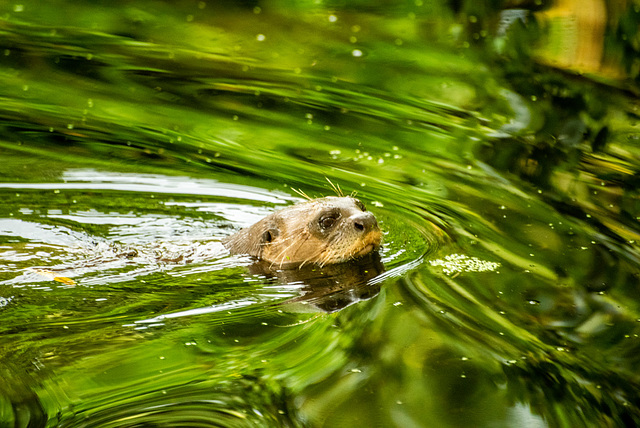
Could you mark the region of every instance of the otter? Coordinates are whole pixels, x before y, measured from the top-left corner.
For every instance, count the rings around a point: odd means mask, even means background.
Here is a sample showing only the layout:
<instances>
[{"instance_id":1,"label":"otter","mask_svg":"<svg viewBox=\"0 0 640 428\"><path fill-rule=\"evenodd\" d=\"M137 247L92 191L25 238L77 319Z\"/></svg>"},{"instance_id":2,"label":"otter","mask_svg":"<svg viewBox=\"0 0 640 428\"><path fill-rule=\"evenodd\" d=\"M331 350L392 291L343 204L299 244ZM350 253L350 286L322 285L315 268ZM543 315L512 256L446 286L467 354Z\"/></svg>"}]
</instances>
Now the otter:
<instances>
[{"instance_id":1,"label":"otter","mask_svg":"<svg viewBox=\"0 0 640 428\"><path fill-rule=\"evenodd\" d=\"M308 263L322 266L344 262L370 254L379 248L382 235L375 216L367 210L361 201L353 197L338 196L314 199L297 204L273 213L251 226L241 230L222 241L223 245L233 254L246 254L280 267L301 267Z\"/></svg>"}]
</instances>

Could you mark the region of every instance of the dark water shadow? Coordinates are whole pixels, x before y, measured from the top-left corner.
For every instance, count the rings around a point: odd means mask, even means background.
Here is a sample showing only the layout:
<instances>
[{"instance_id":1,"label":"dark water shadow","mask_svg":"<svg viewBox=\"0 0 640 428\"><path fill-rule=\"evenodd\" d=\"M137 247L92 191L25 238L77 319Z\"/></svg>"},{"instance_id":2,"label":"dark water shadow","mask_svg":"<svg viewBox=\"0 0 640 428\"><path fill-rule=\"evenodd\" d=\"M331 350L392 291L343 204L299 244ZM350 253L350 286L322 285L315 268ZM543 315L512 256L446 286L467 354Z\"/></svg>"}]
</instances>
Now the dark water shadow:
<instances>
[{"instance_id":1,"label":"dark water shadow","mask_svg":"<svg viewBox=\"0 0 640 428\"><path fill-rule=\"evenodd\" d=\"M249 268L252 274L265 276L286 284L302 283L301 296L293 298L279 304L287 310L298 312L310 312L323 311L329 313L335 312L359 301L369 299L377 295L380 291L380 284L369 281L386 271L378 253L374 252L368 255L349 262L326 266L310 265L289 269L278 269L271 262L258 261Z\"/></svg>"}]
</instances>

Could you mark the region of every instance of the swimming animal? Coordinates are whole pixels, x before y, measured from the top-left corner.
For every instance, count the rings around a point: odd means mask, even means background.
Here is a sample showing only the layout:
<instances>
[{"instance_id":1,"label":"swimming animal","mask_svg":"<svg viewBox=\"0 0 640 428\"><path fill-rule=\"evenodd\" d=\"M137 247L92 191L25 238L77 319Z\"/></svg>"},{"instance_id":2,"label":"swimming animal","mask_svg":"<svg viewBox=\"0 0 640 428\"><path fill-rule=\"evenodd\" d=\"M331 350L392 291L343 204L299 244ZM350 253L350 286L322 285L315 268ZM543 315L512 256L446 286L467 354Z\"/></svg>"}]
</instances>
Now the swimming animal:
<instances>
[{"instance_id":1,"label":"swimming animal","mask_svg":"<svg viewBox=\"0 0 640 428\"><path fill-rule=\"evenodd\" d=\"M280 210L269 215L251 226L241 230L222 241L223 245L233 254L247 254L281 267L301 267L306 264L316 264L322 266L344 262L364 256L375 251L380 247L382 235L375 216L367 210L362 202L354 197L346 196L335 197L331 196L306 201Z\"/></svg>"}]
</instances>

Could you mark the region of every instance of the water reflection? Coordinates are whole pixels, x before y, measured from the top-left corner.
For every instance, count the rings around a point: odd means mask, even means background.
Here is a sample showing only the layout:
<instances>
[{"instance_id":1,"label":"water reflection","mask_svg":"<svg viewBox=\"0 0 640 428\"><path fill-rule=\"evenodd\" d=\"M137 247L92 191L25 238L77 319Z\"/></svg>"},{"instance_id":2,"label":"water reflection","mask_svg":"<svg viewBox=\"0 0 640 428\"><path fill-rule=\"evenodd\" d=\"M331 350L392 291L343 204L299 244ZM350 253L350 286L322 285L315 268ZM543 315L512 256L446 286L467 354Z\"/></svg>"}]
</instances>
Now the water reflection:
<instances>
[{"instance_id":1,"label":"water reflection","mask_svg":"<svg viewBox=\"0 0 640 428\"><path fill-rule=\"evenodd\" d=\"M311 265L290 269L276 269L269 263L261 262L251 265L250 270L252 274L262 275L275 278L282 283L300 283L302 295L282 303L286 310L295 310L308 311L321 310L329 313L337 311L362 300L370 299L380 292L380 284L370 280L379 276L384 270L379 254L375 252L364 257L348 262L320 267Z\"/></svg>"},{"instance_id":2,"label":"water reflection","mask_svg":"<svg viewBox=\"0 0 640 428\"><path fill-rule=\"evenodd\" d=\"M536 12L535 17L539 22L544 35L537 53L537 60L556 67L582 73L592 74L614 80L620 80L629 76L629 71L619 57L622 46L614 46L619 43L623 46L631 35L627 26L628 19L639 12L633 8L629 8L627 2L595 0L582 1L570 0L556 0L543 10ZM618 39L614 45L610 39Z\"/></svg>"},{"instance_id":3,"label":"water reflection","mask_svg":"<svg viewBox=\"0 0 640 428\"><path fill-rule=\"evenodd\" d=\"M78 1L70 15L67 2L57 1L0 5L0 118L0 194L0 373L6 387L0 392L0 425L121 426L133 425L448 426L638 425L640 304L636 296L639 271L637 109L638 8L630 2L446 2L437 0L324 6L276 0L237 6L207 2L151 3L141 0L116 8ZM249 259L226 256L218 240L297 198L289 188L301 188L312 196L330 195L325 176L371 203L386 234L379 261L338 271L269 272ZM35 273L45 269L76 281L72 286Z\"/></svg>"}]
</instances>

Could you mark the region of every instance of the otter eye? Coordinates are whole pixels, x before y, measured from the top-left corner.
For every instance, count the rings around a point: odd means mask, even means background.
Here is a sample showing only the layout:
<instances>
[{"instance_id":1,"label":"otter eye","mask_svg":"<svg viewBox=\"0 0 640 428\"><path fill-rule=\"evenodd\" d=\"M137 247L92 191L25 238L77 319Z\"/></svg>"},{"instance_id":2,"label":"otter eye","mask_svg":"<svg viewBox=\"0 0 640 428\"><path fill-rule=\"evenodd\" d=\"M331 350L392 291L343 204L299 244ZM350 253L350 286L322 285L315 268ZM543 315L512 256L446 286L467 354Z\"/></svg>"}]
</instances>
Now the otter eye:
<instances>
[{"instance_id":1,"label":"otter eye","mask_svg":"<svg viewBox=\"0 0 640 428\"><path fill-rule=\"evenodd\" d=\"M332 227L335 223L337 219L338 218L334 215L328 215L320 218L319 223L322 229L328 229Z\"/></svg>"},{"instance_id":2,"label":"otter eye","mask_svg":"<svg viewBox=\"0 0 640 428\"><path fill-rule=\"evenodd\" d=\"M362 212L366 211L366 207L365 206L360 200L356 199L355 200L355 204Z\"/></svg>"}]
</instances>

